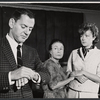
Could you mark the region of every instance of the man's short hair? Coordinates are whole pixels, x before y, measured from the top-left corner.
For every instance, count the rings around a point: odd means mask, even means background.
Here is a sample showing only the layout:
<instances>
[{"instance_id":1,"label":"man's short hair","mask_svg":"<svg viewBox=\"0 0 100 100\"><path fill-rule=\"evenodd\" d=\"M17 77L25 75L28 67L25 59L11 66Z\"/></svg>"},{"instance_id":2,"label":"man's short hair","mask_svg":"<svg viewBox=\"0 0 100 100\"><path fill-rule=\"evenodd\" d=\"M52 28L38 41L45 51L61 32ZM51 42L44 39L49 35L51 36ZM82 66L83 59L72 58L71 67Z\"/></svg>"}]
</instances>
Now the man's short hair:
<instances>
[{"instance_id":1,"label":"man's short hair","mask_svg":"<svg viewBox=\"0 0 100 100\"><path fill-rule=\"evenodd\" d=\"M16 22L19 18L20 20L21 15L26 15L31 18L34 18L35 20L35 14L33 14L30 10L26 9L16 9L12 15L11 18L15 18L14 19Z\"/></svg>"}]
</instances>

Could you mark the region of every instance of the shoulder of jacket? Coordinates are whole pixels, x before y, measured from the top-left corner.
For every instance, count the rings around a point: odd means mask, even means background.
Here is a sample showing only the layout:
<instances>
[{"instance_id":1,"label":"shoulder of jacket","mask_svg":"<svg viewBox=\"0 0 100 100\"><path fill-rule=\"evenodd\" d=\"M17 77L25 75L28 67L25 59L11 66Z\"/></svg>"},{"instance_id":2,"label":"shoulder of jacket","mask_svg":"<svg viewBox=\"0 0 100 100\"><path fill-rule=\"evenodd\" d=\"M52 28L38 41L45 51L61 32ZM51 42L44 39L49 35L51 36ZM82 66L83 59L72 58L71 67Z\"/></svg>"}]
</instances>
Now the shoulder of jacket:
<instances>
[{"instance_id":1,"label":"shoulder of jacket","mask_svg":"<svg viewBox=\"0 0 100 100\"><path fill-rule=\"evenodd\" d=\"M37 51L36 49L32 47L25 44L22 45L26 48L28 48L28 50L32 50Z\"/></svg>"},{"instance_id":2,"label":"shoulder of jacket","mask_svg":"<svg viewBox=\"0 0 100 100\"><path fill-rule=\"evenodd\" d=\"M47 59L44 63L44 65L46 65L50 66L56 63L50 59Z\"/></svg>"}]
</instances>

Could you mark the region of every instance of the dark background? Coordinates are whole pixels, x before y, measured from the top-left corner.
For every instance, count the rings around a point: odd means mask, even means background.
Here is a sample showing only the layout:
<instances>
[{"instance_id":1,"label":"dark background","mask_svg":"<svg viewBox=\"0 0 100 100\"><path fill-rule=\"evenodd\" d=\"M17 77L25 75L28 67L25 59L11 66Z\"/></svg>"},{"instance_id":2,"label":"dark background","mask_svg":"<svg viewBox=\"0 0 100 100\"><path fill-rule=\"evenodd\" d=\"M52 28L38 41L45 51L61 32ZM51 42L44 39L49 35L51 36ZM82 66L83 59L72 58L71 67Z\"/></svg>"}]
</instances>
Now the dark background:
<instances>
[{"instance_id":1,"label":"dark background","mask_svg":"<svg viewBox=\"0 0 100 100\"><path fill-rule=\"evenodd\" d=\"M31 11L35 13L36 17L36 21L35 26L29 38L25 43L30 46L36 48L39 54L41 59L44 62L47 58L48 60L48 45L50 44L51 40L56 38L61 39L64 43L65 49L65 53L63 58L63 62L66 62L68 58L70 53L72 50L77 48L80 47L80 44L78 31L79 25L81 25L83 22L83 13L68 12L58 11L54 11L38 10L34 10L30 9ZM6 35L9 29L8 22L10 17L12 13L16 8L12 7L0 7L0 36L2 37Z\"/></svg>"}]
</instances>

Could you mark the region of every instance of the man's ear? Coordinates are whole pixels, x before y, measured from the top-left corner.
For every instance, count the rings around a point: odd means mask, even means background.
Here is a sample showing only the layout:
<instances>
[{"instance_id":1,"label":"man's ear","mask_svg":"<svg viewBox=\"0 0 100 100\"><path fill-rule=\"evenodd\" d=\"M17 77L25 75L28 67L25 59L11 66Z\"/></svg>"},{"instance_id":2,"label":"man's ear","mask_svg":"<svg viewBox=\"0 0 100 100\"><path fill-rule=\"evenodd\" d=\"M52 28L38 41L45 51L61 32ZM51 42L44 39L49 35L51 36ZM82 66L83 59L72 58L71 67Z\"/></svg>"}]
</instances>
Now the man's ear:
<instances>
[{"instance_id":1,"label":"man's ear","mask_svg":"<svg viewBox=\"0 0 100 100\"><path fill-rule=\"evenodd\" d=\"M9 23L9 27L12 28L13 28L13 27L15 23L15 22L14 18L10 18Z\"/></svg>"}]
</instances>

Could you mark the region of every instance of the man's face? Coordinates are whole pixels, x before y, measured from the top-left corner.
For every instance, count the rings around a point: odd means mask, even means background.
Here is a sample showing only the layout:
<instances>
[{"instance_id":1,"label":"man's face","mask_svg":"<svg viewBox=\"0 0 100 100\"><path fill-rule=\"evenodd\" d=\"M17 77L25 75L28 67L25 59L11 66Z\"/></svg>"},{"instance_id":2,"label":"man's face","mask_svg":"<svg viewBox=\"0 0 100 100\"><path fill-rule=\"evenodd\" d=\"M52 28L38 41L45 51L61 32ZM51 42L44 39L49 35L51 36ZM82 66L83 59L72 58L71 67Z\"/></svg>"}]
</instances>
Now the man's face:
<instances>
[{"instance_id":1,"label":"man's face","mask_svg":"<svg viewBox=\"0 0 100 100\"><path fill-rule=\"evenodd\" d=\"M34 18L30 18L26 15L21 15L21 18L19 19L15 22L14 18L13 20L12 18L12 23L13 24L9 25L11 30L10 31L9 36L10 34L11 38L13 38L17 43L21 43L25 42L25 41L29 36L33 28L35 23L35 19Z\"/></svg>"}]
</instances>

